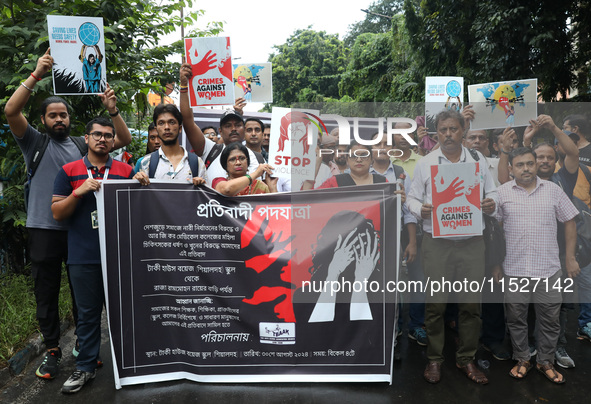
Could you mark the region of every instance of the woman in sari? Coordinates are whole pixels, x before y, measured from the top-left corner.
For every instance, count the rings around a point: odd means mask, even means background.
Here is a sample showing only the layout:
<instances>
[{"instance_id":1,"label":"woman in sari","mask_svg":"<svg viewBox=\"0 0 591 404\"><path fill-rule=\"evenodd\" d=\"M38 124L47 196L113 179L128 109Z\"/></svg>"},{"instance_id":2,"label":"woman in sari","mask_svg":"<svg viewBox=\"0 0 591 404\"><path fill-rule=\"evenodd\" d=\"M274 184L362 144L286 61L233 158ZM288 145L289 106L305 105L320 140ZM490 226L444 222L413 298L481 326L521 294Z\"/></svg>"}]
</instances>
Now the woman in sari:
<instances>
[{"instance_id":1,"label":"woman in sari","mask_svg":"<svg viewBox=\"0 0 591 404\"><path fill-rule=\"evenodd\" d=\"M248 168L250 161L248 150L241 142L234 142L225 147L220 156L220 162L222 166L227 173L227 178L221 177L213 179L212 186L215 190L227 196L235 196L261 194L270 192L268 186L261 180L257 179L265 173L268 175L272 175L272 167L268 164L260 164L256 170L251 174L247 173Z\"/></svg>"}]
</instances>

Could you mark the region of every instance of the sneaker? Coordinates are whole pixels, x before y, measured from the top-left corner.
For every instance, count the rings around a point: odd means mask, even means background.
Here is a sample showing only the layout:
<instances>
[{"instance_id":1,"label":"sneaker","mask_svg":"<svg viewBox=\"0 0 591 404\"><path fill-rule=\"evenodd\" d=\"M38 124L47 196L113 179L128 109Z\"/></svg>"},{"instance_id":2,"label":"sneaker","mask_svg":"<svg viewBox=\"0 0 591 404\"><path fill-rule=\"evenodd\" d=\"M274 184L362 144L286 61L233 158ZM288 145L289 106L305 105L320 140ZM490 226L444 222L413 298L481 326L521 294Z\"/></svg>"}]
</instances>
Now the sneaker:
<instances>
[{"instance_id":1,"label":"sneaker","mask_svg":"<svg viewBox=\"0 0 591 404\"><path fill-rule=\"evenodd\" d=\"M581 340L585 340L591 341L591 323L587 323L586 327L579 328L577 332L577 339Z\"/></svg>"},{"instance_id":2,"label":"sneaker","mask_svg":"<svg viewBox=\"0 0 591 404\"><path fill-rule=\"evenodd\" d=\"M574 368L575 364L572 358L569 356L564 347L558 347L556 350L555 354L556 364L562 367L563 368Z\"/></svg>"},{"instance_id":3,"label":"sneaker","mask_svg":"<svg viewBox=\"0 0 591 404\"><path fill-rule=\"evenodd\" d=\"M417 327L408 333L408 337L411 339L416 341L418 345L423 346L427 346L427 335L425 330L421 327Z\"/></svg>"},{"instance_id":4,"label":"sneaker","mask_svg":"<svg viewBox=\"0 0 591 404\"><path fill-rule=\"evenodd\" d=\"M487 351L491 353L492 355L496 360L503 361L511 359L511 357L510 353L506 350L502 344L498 343L488 346L483 344L483 348Z\"/></svg>"},{"instance_id":5,"label":"sneaker","mask_svg":"<svg viewBox=\"0 0 591 404\"><path fill-rule=\"evenodd\" d=\"M48 350L42 363L38 368L35 373L38 377L46 379L52 379L58 374L59 370L59 365L61 361L62 354L60 347L55 350Z\"/></svg>"},{"instance_id":6,"label":"sneaker","mask_svg":"<svg viewBox=\"0 0 591 404\"><path fill-rule=\"evenodd\" d=\"M77 358L79 354L80 348L78 339L77 338L75 345L72 350L72 355Z\"/></svg>"},{"instance_id":7,"label":"sneaker","mask_svg":"<svg viewBox=\"0 0 591 404\"><path fill-rule=\"evenodd\" d=\"M96 369L91 372L87 372L79 370L75 370L73 373L63 385L61 391L68 394L77 392L90 380L94 379L96 375Z\"/></svg>"}]
</instances>

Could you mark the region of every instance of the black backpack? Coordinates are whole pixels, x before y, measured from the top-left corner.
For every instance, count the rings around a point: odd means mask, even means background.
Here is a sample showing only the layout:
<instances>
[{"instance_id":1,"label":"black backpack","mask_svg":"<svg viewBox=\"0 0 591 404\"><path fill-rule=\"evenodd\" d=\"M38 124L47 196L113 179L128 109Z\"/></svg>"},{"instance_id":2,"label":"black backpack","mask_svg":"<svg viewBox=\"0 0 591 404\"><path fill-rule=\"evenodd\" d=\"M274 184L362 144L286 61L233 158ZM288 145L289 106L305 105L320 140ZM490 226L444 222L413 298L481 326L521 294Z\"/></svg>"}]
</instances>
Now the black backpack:
<instances>
[{"instance_id":1,"label":"black backpack","mask_svg":"<svg viewBox=\"0 0 591 404\"><path fill-rule=\"evenodd\" d=\"M41 134L34 147L34 152L31 160L26 162L28 167L27 174L27 180L24 185L25 205L25 210L27 210L31 183L32 179L49 144L50 138L47 134ZM88 151L88 148L86 143L84 137L70 137L79 150L82 156L86 155Z\"/></svg>"}]
</instances>

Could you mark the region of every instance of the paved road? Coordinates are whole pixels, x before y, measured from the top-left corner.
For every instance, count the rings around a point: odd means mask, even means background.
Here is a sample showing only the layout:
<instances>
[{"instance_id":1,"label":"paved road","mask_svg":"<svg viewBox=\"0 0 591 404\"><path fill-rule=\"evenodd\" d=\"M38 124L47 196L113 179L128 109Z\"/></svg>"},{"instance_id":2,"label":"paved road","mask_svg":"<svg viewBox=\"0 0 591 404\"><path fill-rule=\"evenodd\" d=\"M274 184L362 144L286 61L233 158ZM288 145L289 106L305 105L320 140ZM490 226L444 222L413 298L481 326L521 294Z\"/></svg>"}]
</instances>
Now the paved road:
<instances>
[{"instance_id":1,"label":"paved road","mask_svg":"<svg viewBox=\"0 0 591 404\"><path fill-rule=\"evenodd\" d=\"M376 404L397 402L438 403L472 402L493 403L535 402L542 403L589 402L591 375L591 342L576 340L572 327L568 335L570 353L577 365L576 369L563 370L568 383L560 386L551 384L539 373L532 371L525 380L518 381L507 376L513 361L498 362L482 349L477 357L491 361L491 365L488 371L490 382L488 386L478 386L471 382L453 366L453 334L448 332L446 356L451 359L444 364L441 383L431 386L422 379L422 372L426 363L425 350L413 342L408 341L405 334L401 340L403 360L394 364L394 384L378 383L285 383L253 384L213 384L182 381L155 383L125 387L118 391L114 388L112 361L107 354L110 350L108 336L104 332L101 350L105 366L97 372L97 377L76 394L67 396L60 393L61 386L75 368L75 363L71 353L74 332L70 329L62 339L64 350L61 372L55 380L47 381L37 378L33 373L43 358L38 358L19 376L0 392L0 402L20 404L37 403L81 403L85 404L124 403L160 403L165 404L193 402L222 404L243 403L261 404L272 403L359 404L367 403ZM571 313L569 319L570 326L576 324L575 314Z\"/></svg>"}]
</instances>

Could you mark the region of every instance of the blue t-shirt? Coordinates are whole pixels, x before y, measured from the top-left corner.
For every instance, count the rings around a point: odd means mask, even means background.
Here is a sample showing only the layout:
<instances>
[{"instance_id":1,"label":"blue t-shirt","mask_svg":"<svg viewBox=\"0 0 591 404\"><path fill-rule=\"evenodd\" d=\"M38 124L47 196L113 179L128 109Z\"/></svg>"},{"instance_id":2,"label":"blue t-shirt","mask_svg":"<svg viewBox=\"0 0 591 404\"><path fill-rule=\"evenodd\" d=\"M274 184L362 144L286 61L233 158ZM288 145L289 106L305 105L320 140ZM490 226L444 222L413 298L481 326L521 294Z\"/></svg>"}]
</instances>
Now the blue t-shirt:
<instances>
[{"instance_id":1,"label":"blue t-shirt","mask_svg":"<svg viewBox=\"0 0 591 404\"><path fill-rule=\"evenodd\" d=\"M68 264L101 264L98 229L92 227L92 213L97 210L96 199L94 193L88 193L83 195L69 221L68 236ZM61 197L67 197L88 178L88 169L92 171L93 178L98 180L103 179L106 169L109 168L107 180L126 179L131 179L134 174L132 167L127 164L109 158L105 166L98 170L89 162L86 155L84 158L65 165L57 174L54 184L54 196Z\"/></svg>"}]
</instances>

